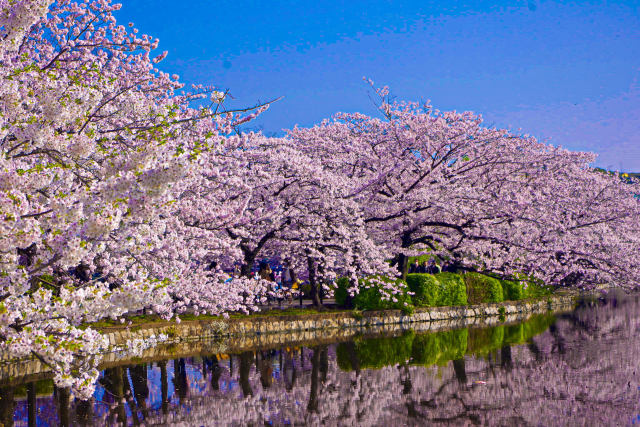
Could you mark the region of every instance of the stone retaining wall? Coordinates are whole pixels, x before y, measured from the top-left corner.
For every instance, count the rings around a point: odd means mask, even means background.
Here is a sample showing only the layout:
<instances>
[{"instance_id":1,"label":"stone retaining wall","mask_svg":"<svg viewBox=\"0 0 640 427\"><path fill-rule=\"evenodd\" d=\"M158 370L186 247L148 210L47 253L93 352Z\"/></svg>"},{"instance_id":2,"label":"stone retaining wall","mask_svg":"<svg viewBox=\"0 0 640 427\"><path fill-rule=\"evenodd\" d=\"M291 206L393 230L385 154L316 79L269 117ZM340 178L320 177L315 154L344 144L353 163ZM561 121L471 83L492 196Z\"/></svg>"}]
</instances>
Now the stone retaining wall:
<instances>
[{"instance_id":1,"label":"stone retaining wall","mask_svg":"<svg viewBox=\"0 0 640 427\"><path fill-rule=\"evenodd\" d=\"M505 323L521 322L533 314L573 310L577 297L569 295L557 295L545 300L530 302L507 302L466 307L444 307L416 309L414 313L407 315L395 310L357 313L351 312L332 312L302 315L262 316L257 315L246 318L221 320L184 321L179 324L172 322L142 328L123 329L112 332L105 332L110 344L111 351L104 356L101 368L131 363L132 358L139 363L173 358L268 349L286 346L304 346L347 341L359 336L399 335L409 329L418 333L468 327L482 327ZM17 383L49 377L49 369L36 359L13 359L0 357L0 384ZM126 349L135 339L145 339L166 335L167 339L160 344L134 355Z\"/></svg>"}]
</instances>

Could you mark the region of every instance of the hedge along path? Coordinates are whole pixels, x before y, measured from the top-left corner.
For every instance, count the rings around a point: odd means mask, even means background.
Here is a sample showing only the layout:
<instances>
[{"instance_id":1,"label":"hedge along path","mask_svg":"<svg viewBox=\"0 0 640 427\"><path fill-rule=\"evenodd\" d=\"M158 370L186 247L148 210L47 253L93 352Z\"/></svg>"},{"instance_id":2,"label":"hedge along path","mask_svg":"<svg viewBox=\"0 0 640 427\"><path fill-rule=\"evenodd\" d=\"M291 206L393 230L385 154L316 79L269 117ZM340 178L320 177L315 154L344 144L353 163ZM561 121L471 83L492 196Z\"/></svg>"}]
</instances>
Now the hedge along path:
<instances>
[{"instance_id":1,"label":"hedge along path","mask_svg":"<svg viewBox=\"0 0 640 427\"><path fill-rule=\"evenodd\" d=\"M543 297L551 295L551 291L540 283L530 280L524 276L519 280L501 280L495 277L475 272L460 274L448 272L436 273L438 274L416 273L408 274L406 282L399 279L391 279L384 277L374 276L364 279L359 279L358 286L359 293L352 296L348 292L350 285L349 280L345 277L339 278L336 282L336 287L334 293L336 302L339 306L350 307L360 310L400 309L409 314L415 307L465 306L468 304L497 303L507 300L516 301L523 299ZM393 294L389 293L387 284L393 284L395 289L401 290Z\"/></svg>"}]
</instances>

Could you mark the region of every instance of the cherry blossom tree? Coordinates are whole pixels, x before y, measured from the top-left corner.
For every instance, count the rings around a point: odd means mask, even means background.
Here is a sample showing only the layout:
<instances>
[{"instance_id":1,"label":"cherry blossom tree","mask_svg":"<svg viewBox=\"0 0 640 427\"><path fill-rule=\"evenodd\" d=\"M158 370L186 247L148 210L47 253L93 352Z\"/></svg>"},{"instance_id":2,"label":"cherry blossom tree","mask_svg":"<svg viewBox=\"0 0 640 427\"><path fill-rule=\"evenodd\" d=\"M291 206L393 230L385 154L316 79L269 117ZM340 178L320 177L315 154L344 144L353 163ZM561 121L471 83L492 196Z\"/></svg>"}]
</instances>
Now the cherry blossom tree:
<instances>
[{"instance_id":1,"label":"cherry blossom tree","mask_svg":"<svg viewBox=\"0 0 640 427\"><path fill-rule=\"evenodd\" d=\"M96 331L76 328L82 323L106 317L114 318L146 306L168 316L172 307L166 288L173 272L148 263L150 255L170 245L163 230L171 226L169 207L174 201L178 183L198 168L198 154L222 143L221 135L230 133L234 124L253 116L240 117L222 106L225 93L197 85L190 93L176 93L182 87L177 76L170 76L154 67L167 53L150 56L159 42L129 26L117 25L112 12L121 7L106 0L79 3L66 0L1 0L0 5L0 210L3 219L0 237L0 344L17 356L32 354L56 368L56 383L61 386L73 385L79 393L90 393L97 372L91 369L93 356L104 349L105 341ZM199 108L190 107L191 101L209 99Z\"/></svg>"},{"instance_id":2,"label":"cherry blossom tree","mask_svg":"<svg viewBox=\"0 0 640 427\"><path fill-rule=\"evenodd\" d=\"M259 134L249 134L229 139L222 148L208 153L200 175L192 181L179 199L176 216L183 222L177 233L185 240L185 247L190 247L187 260L201 259L201 266L215 259L221 265L242 262L242 276L249 277L257 257L278 257L282 260L287 259L301 275L310 279L313 301L319 306L318 289L323 280L328 280L340 272L346 274L370 274L388 270L383 254L366 234L359 205L348 198L340 177L323 170L321 164L298 150L290 139L282 138L267 138ZM238 293L226 288L230 297ZM223 301L217 295L214 300Z\"/></svg>"},{"instance_id":3,"label":"cherry blossom tree","mask_svg":"<svg viewBox=\"0 0 640 427\"><path fill-rule=\"evenodd\" d=\"M394 260L401 274L406 274L408 256L427 252L438 255L461 268L503 272L504 276L526 271L555 285L567 283L589 285L605 282L620 284L637 283L637 260L631 255L638 247L637 232L632 230L640 207L634 195L639 194L637 182L624 182L617 176L600 173L589 167L595 155L573 152L541 143L531 137L483 126L481 117L471 113L439 112L429 105L389 101L387 88L378 89L382 118L374 118L360 114L337 114L334 119L309 129L295 128L289 135L305 153L320 160L325 168L349 181L352 191L351 197L360 203L368 229L376 242L384 245L396 255Z\"/></svg>"}]
</instances>

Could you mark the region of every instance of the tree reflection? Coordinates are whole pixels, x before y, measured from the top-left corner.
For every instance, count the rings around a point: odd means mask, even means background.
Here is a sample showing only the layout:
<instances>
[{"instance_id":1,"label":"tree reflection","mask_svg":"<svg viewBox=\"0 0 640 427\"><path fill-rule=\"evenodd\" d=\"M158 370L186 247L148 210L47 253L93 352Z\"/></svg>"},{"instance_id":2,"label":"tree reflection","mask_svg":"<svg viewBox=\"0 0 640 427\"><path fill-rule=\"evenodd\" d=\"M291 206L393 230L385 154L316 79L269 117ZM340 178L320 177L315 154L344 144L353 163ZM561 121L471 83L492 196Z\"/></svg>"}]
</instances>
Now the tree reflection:
<instances>
[{"instance_id":1,"label":"tree reflection","mask_svg":"<svg viewBox=\"0 0 640 427\"><path fill-rule=\"evenodd\" d=\"M94 425L94 419L93 421L94 413L93 408L95 404L94 398L84 401L80 400L75 403L76 415L76 422L83 426L90 426Z\"/></svg>"},{"instance_id":2,"label":"tree reflection","mask_svg":"<svg viewBox=\"0 0 640 427\"><path fill-rule=\"evenodd\" d=\"M168 412L169 401L168 400L168 383L167 366L166 368L167 363L166 361L162 361L158 363L161 375L161 405L162 413L166 415Z\"/></svg>"},{"instance_id":3,"label":"tree reflection","mask_svg":"<svg viewBox=\"0 0 640 427\"><path fill-rule=\"evenodd\" d=\"M37 413L37 399L35 383L32 382L27 385L27 393L28 415L28 423L29 427L36 426L37 420L36 421Z\"/></svg>"},{"instance_id":4,"label":"tree reflection","mask_svg":"<svg viewBox=\"0 0 640 427\"><path fill-rule=\"evenodd\" d=\"M264 352L260 352L260 359L258 368L260 373L260 381L263 389L268 389L272 385L273 381L273 367L270 358L265 358ZM256 355L259 353L257 351Z\"/></svg>"},{"instance_id":5,"label":"tree reflection","mask_svg":"<svg viewBox=\"0 0 640 427\"><path fill-rule=\"evenodd\" d=\"M57 399L58 407L59 421L61 427L65 427L70 425L69 411L70 403L70 392L68 388L62 388L54 387L54 393ZM126 415L124 415L122 419L126 422Z\"/></svg>"},{"instance_id":6,"label":"tree reflection","mask_svg":"<svg viewBox=\"0 0 640 427\"><path fill-rule=\"evenodd\" d=\"M282 367L285 383L285 387L287 391L291 392L295 386L297 373L296 368L294 361L294 353L286 350L285 355L284 366Z\"/></svg>"},{"instance_id":7,"label":"tree reflection","mask_svg":"<svg viewBox=\"0 0 640 427\"><path fill-rule=\"evenodd\" d=\"M252 352L248 351L240 354L240 364L239 371L240 380L239 380L242 390L243 394L245 397L253 395L253 391L249 382L249 377L253 356Z\"/></svg>"},{"instance_id":8,"label":"tree reflection","mask_svg":"<svg viewBox=\"0 0 640 427\"><path fill-rule=\"evenodd\" d=\"M147 374L147 368L146 364L139 364L129 368L129 373L133 388L133 395L135 399L137 407L141 412L145 419L147 416L147 408L146 401L149 395L148 379Z\"/></svg>"},{"instance_id":9,"label":"tree reflection","mask_svg":"<svg viewBox=\"0 0 640 427\"><path fill-rule=\"evenodd\" d=\"M5 386L0 388L0 422L5 426L14 426L13 417L15 407L14 396L14 386Z\"/></svg>"},{"instance_id":10,"label":"tree reflection","mask_svg":"<svg viewBox=\"0 0 640 427\"><path fill-rule=\"evenodd\" d=\"M207 369L211 372L211 378L210 383L213 390L220 391L219 382L222 372L222 368L219 364L218 357L214 355L210 357L203 357L203 363L205 367L202 372L206 372ZM206 373L204 375L206 379Z\"/></svg>"},{"instance_id":11,"label":"tree reflection","mask_svg":"<svg viewBox=\"0 0 640 427\"><path fill-rule=\"evenodd\" d=\"M186 399L188 392L188 384L186 367L185 358L180 358L173 361L174 367L174 375L173 379L174 389L181 403Z\"/></svg>"},{"instance_id":12,"label":"tree reflection","mask_svg":"<svg viewBox=\"0 0 640 427\"><path fill-rule=\"evenodd\" d=\"M104 388L107 393L107 401L110 401L116 405L113 411L110 415L110 419L115 414L117 422L122 424L126 423L127 418L124 403L124 388L123 367L117 367L105 369L104 374L101 380Z\"/></svg>"},{"instance_id":13,"label":"tree reflection","mask_svg":"<svg viewBox=\"0 0 640 427\"><path fill-rule=\"evenodd\" d=\"M310 393L307 408L307 412L317 412L318 408L318 389L320 366L320 354L321 350L318 346L313 349L312 363L311 382Z\"/></svg>"},{"instance_id":14,"label":"tree reflection","mask_svg":"<svg viewBox=\"0 0 640 427\"><path fill-rule=\"evenodd\" d=\"M457 379L460 384L464 384L466 385L468 381L466 371L465 363L465 359L464 358L460 358L452 361L453 368Z\"/></svg>"}]
</instances>

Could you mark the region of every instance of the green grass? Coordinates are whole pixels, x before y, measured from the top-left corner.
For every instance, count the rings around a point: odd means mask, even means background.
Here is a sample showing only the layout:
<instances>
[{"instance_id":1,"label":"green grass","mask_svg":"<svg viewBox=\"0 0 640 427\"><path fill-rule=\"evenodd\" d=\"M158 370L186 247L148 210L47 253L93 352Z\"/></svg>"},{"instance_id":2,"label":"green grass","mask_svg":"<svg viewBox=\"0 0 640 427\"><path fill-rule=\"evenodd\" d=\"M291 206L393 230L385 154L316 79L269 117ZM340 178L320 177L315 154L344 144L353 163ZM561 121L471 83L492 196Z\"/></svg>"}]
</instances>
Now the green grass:
<instances>
[{"instance_id":1,"label":"green grass","mask_svg":"<svg viewBox=\"0 0 640 427\"><path fill-rule=\"evenodd\" d=\"M168 321L155 314L149 315L135 315L126 317L124 323L110 319L104 319L97 322L87 323L80 326L83 329L90 327L97 330L112 329L121 329L128 328L132 330L138 330L144 325L148 325L168 323L173 323L176 319L172 319ZM320 311L313 308L292 308L283 309L273 309L257 313L248 314L238 313L232 313L227 316L231 319L242 319L266 317L291 316L303 316L321 313L326 313L349 312L349 310L328 310ZM202 314L197 316L193 314L183 314L178 317L183 321L207 321L224 320L224 316L218 316Z\"/></svg>"}]
</instances>

